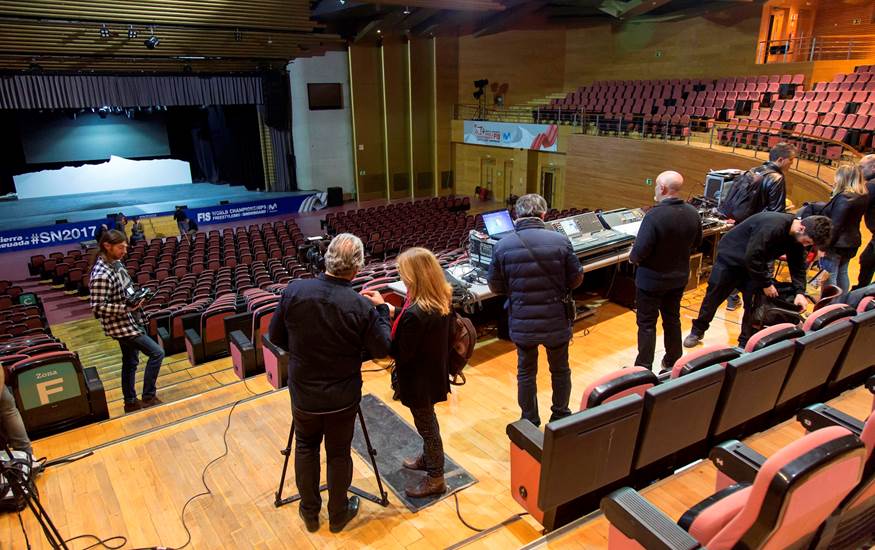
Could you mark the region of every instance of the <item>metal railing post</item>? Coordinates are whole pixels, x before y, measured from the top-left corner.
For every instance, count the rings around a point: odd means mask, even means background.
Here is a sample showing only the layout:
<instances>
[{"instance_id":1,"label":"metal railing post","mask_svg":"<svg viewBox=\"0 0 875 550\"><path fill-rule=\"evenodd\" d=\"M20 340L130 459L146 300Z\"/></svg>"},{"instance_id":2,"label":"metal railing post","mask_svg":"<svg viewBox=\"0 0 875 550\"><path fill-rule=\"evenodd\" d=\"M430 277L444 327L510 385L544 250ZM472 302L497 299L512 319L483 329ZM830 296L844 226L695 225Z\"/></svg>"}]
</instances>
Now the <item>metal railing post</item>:
<instances>
[{"instance_id":1,"label":"metal railing post","mask_svg":"<svg viewBox=\"0 0 875 550\"><path fill-rule=\"evenodd\" d=\"M813 36L811 40L811 46L810 50L809 61L813 61L816 47L816 36Z\"/></svg>"},{"instance_id":2,"label":"metal railing post","mask_svg":"<svg viewBox=\"0 0 875 550\"><path fill-rule=\"evenodd\" d=\"M692 131L692 122L690 122L687 127L688 131L687 139L687 143L688 147L691 143Z\"/></svg>"},{"instance_id":3,"label":"metal railing post","mask_svg":"<svg viewBox=\"0 0 875 550\"><path fill-rule=\"evenodd\" d=\"M849 40L848 47L848 54L847 59L850 60L852 55L853 41L851 40Z\"/></svg>"}]
</instances>

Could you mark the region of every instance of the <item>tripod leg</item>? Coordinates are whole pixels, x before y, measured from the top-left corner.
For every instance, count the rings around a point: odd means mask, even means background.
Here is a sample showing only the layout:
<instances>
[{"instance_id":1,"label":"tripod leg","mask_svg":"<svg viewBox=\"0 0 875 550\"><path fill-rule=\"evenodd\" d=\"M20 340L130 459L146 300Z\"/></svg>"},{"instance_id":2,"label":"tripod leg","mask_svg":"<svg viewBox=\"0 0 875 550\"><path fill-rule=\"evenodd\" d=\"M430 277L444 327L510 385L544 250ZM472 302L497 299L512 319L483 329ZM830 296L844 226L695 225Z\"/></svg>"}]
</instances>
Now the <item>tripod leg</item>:
<instances>
[{"instance_id":1,"label":"tripod leg","mask_svg":"<svg viewBox=\"0 0 875 550\"><path fill-rule=\"evenodd\" d=\"M284 462L278 488L275 494L275 506L278 507L283 504L282 494L291 453L294 434L294 417L291 423L286 449L280 451L283 456L284 454Z\"/></svg>"},{"instance_id":2,"label":"tripod leg","mask_svg":"<svg viewBox=\"0 0 875 550\"><path fill-rule=\"evenodd\" d=\"M388 505L388 496L383 486L381 477L376 460L376 451L372 446L366 426L363 414L360 405L358 411L358 416L361 427L375 475L381 500L380 504L384 506Z\"/></svg>"}]
</instances>

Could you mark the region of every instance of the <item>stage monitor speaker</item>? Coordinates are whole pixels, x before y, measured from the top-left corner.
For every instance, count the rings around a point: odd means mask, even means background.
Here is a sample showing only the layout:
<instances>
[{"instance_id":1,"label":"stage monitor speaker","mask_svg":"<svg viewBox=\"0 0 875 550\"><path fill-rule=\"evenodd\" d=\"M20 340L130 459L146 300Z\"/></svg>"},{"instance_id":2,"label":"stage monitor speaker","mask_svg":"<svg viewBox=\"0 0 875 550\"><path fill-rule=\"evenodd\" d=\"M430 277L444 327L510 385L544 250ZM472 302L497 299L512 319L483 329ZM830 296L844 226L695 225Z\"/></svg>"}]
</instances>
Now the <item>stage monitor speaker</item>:
<instances>
[{"instance_id":1,"label":"stage monitor speaker","mask_svg":"<svg viewBox=\"0 0 875 550\"><path fill-rule=\"evenodd\" d=\"M228 200L221 200L219 204L220 205L226 205L230 203L230 201Z\"/></svg>"},{"instance_id":2,"label":"stage monitor speaker","mask_svg":"<svg viewBox=\"0 0 875 550\"><path fill-rule=\"evenodd\" d=\"M286 72L275 71L264 74L262 78L263 99L265 107L265 122L268 126L280 130L288 130L290 126L290 98L288 74Z\"/></svg>"},{"instance_id":3,"label":"stage monitor speaker","mask_svg":"<svg viewBox=\"0 0 875 550\"><path fill-rule=\"evenodd\" d=\"M55 224L67 224L69 220L65 219L57 219L56 221L55 219Z\"/></svg>"},{"instance_id":4,"label":"stage monitor speaker","mask_svg":"<svg viewBox=\"0 0 875 550\"><path fill-rule=\"evenodd\" d=\"M327 193L327 206L330 207L342 206L343 202L343 191L341 187L330 187L326 189Z\"/></svg>"}]
</instances>

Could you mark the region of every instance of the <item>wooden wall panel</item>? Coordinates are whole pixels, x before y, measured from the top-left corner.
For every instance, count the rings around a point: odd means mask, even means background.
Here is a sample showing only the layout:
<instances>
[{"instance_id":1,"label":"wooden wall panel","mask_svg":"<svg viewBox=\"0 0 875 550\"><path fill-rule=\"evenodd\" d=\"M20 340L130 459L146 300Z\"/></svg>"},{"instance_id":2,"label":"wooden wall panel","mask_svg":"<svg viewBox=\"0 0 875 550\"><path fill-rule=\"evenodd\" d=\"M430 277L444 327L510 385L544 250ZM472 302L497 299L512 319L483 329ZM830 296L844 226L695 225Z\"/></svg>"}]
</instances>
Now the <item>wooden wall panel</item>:
<instances>
[{"instance_id":1,"label":"wooden wall panel","mask_svg":"<svg viewBox=\"0 0 875 550\"><path fill-rule=\"evenodd\" d=\"M815 15L813 33L818 37L831 35L870 36L875 35L875 3L870 0L821 0ZM854 20L860 20L860 24L853 24Z\"/></svg>"},{"instance_id":2,"label":"wooden wall panel","mask_svg":"<svg viewBox=\"0 0 875 550\"><path fill-rule=\"evenodd\" d=\"M410 197L410 188L412 180L410 176L410 157L409 144L410 124L408 95L407 45L398 38L388 38L383 41L384 82L385 98L388 156L388 163L390 179L390 197L394 199Z\"/></svg>"},{"instance_id":3,"label":"wooden wall panel","mask_svg":"<svg viewBox=\"0 0 875 550\"><path fill-rule=\"evenodd\" d=\"M507 149L503 148L454 143L456 190L457 194L473 196L475 187L481 185L483 161L494 162L494 200L502 202L512 192L519 195L521 190L525 191L528 171L528 151L520 149ZM510 176L513 182L507 182L506 166L512 166Z\"/></svg>"},{"instance_id":4,"label":"wooden wall panel","mask_svg":"<svg viewBox=\"0 0 875 550\"><path fill-rule=\"evenodd\" d=\"M639 140L581 135L575 135L570 138L566 162L565 207L612 208L645 206L653 203L653 188L644 183L647 178L654 178L664 170L676 170L686 178L686 193L697 194L702 192L704 179L709 169L739 168L747 169L762 163L764 159L757 159L714 150L648 140ZM808 176L793 171L787 176L788 196L797 206L806 201L827 200L829 191L825 185Z\"/></svg>"},{"instance_id":5,"label":"wooden wall panel","mask_svg":"<svg viewBox=\"0 0 875 550\"><path fill-rule=\"evenodd\" d=\"M489 79L490 83L507 84L508 88L505 98L505 105L520 104L532 99L542 98L551 93L563 90L563 77L565 69L565 31L561 29L509 31L478 38L466 36L459 39L459 68L458 103L476 103L472 96L474 90L473 81L483 78ZM487 88L487 103L491 105L493 101L493 93Z\"/></svg>"},{"instance_id":6,"label":"wooden wall panel","mask_svg":"<svg viewBox=\"0 0 875 550\"><path fill-rule=\"evenodd\" d=\"M434 117L435 97L433 41L429 39L415 39L410 42L410 53L412 113L412 143L414 183L414 195L418 197L433 196L435 192L434 143Z\"/></svg>"},{"instance_id":7,"label":"wooden wall panel","mask_svg":"<svg viewBox=\"0 0 875 550\"><path fill-rule=\"evenodd\" d=\"M368 200L386 197L385 162L385 151L383 145L383 110L380 63L380 50L374 45L361 44L350 47L350 58L352 77L351 84L353 93L356 151L358 170L359 200Z\"/></svg>"},{"instance_id":8,"label":"wooden wall panel","mask_svg":"<svg viewBox=\"0 0 875 550\"><path fill-rule=\"evenodd\" d=\"M437 112L436 117L436 136L438 184L439 194L446 195L453 193L453 185L447 186L447 177L452 181L454 168L452 135L452 126L454 115L454 108L457 101L459 85L459 39L455 37L442 37L433 39L435 43Z\"/></svg>"}]
</instances>

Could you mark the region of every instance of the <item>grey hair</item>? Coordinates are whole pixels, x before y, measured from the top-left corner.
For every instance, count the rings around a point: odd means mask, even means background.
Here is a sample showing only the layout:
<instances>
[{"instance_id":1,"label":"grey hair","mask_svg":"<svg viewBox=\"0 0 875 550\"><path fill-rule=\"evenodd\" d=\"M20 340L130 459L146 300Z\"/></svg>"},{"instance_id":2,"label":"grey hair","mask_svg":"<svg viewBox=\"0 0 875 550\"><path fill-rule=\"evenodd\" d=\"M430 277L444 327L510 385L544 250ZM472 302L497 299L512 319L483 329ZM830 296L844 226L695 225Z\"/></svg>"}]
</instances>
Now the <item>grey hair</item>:
<instances>
[{"instance_id":1,"label":"grey hair","mask_svg":"<svg viewBox=\"0 0 875 550\"><path fill-rule=\"evenodd\" d=\"M517 218L528 217L538 217L542 214L546 213L548 208L545 199L541 196L537 194L527 194L520 197L517 201L515 206Z\"/></svg>"},{"instance_id":2,"label":"grey hair","mask_svg":"<svg viewBox=\"0 0 875 550\"><path fill-rule=\"evenodd\" d=\"M363 244L359 237L349 233L343 233L334 237L331 241L325 254L325 268L327 273L343 277L352 275L359 271L364 265L365 261Z\"/></svg>"}]
</instances>

